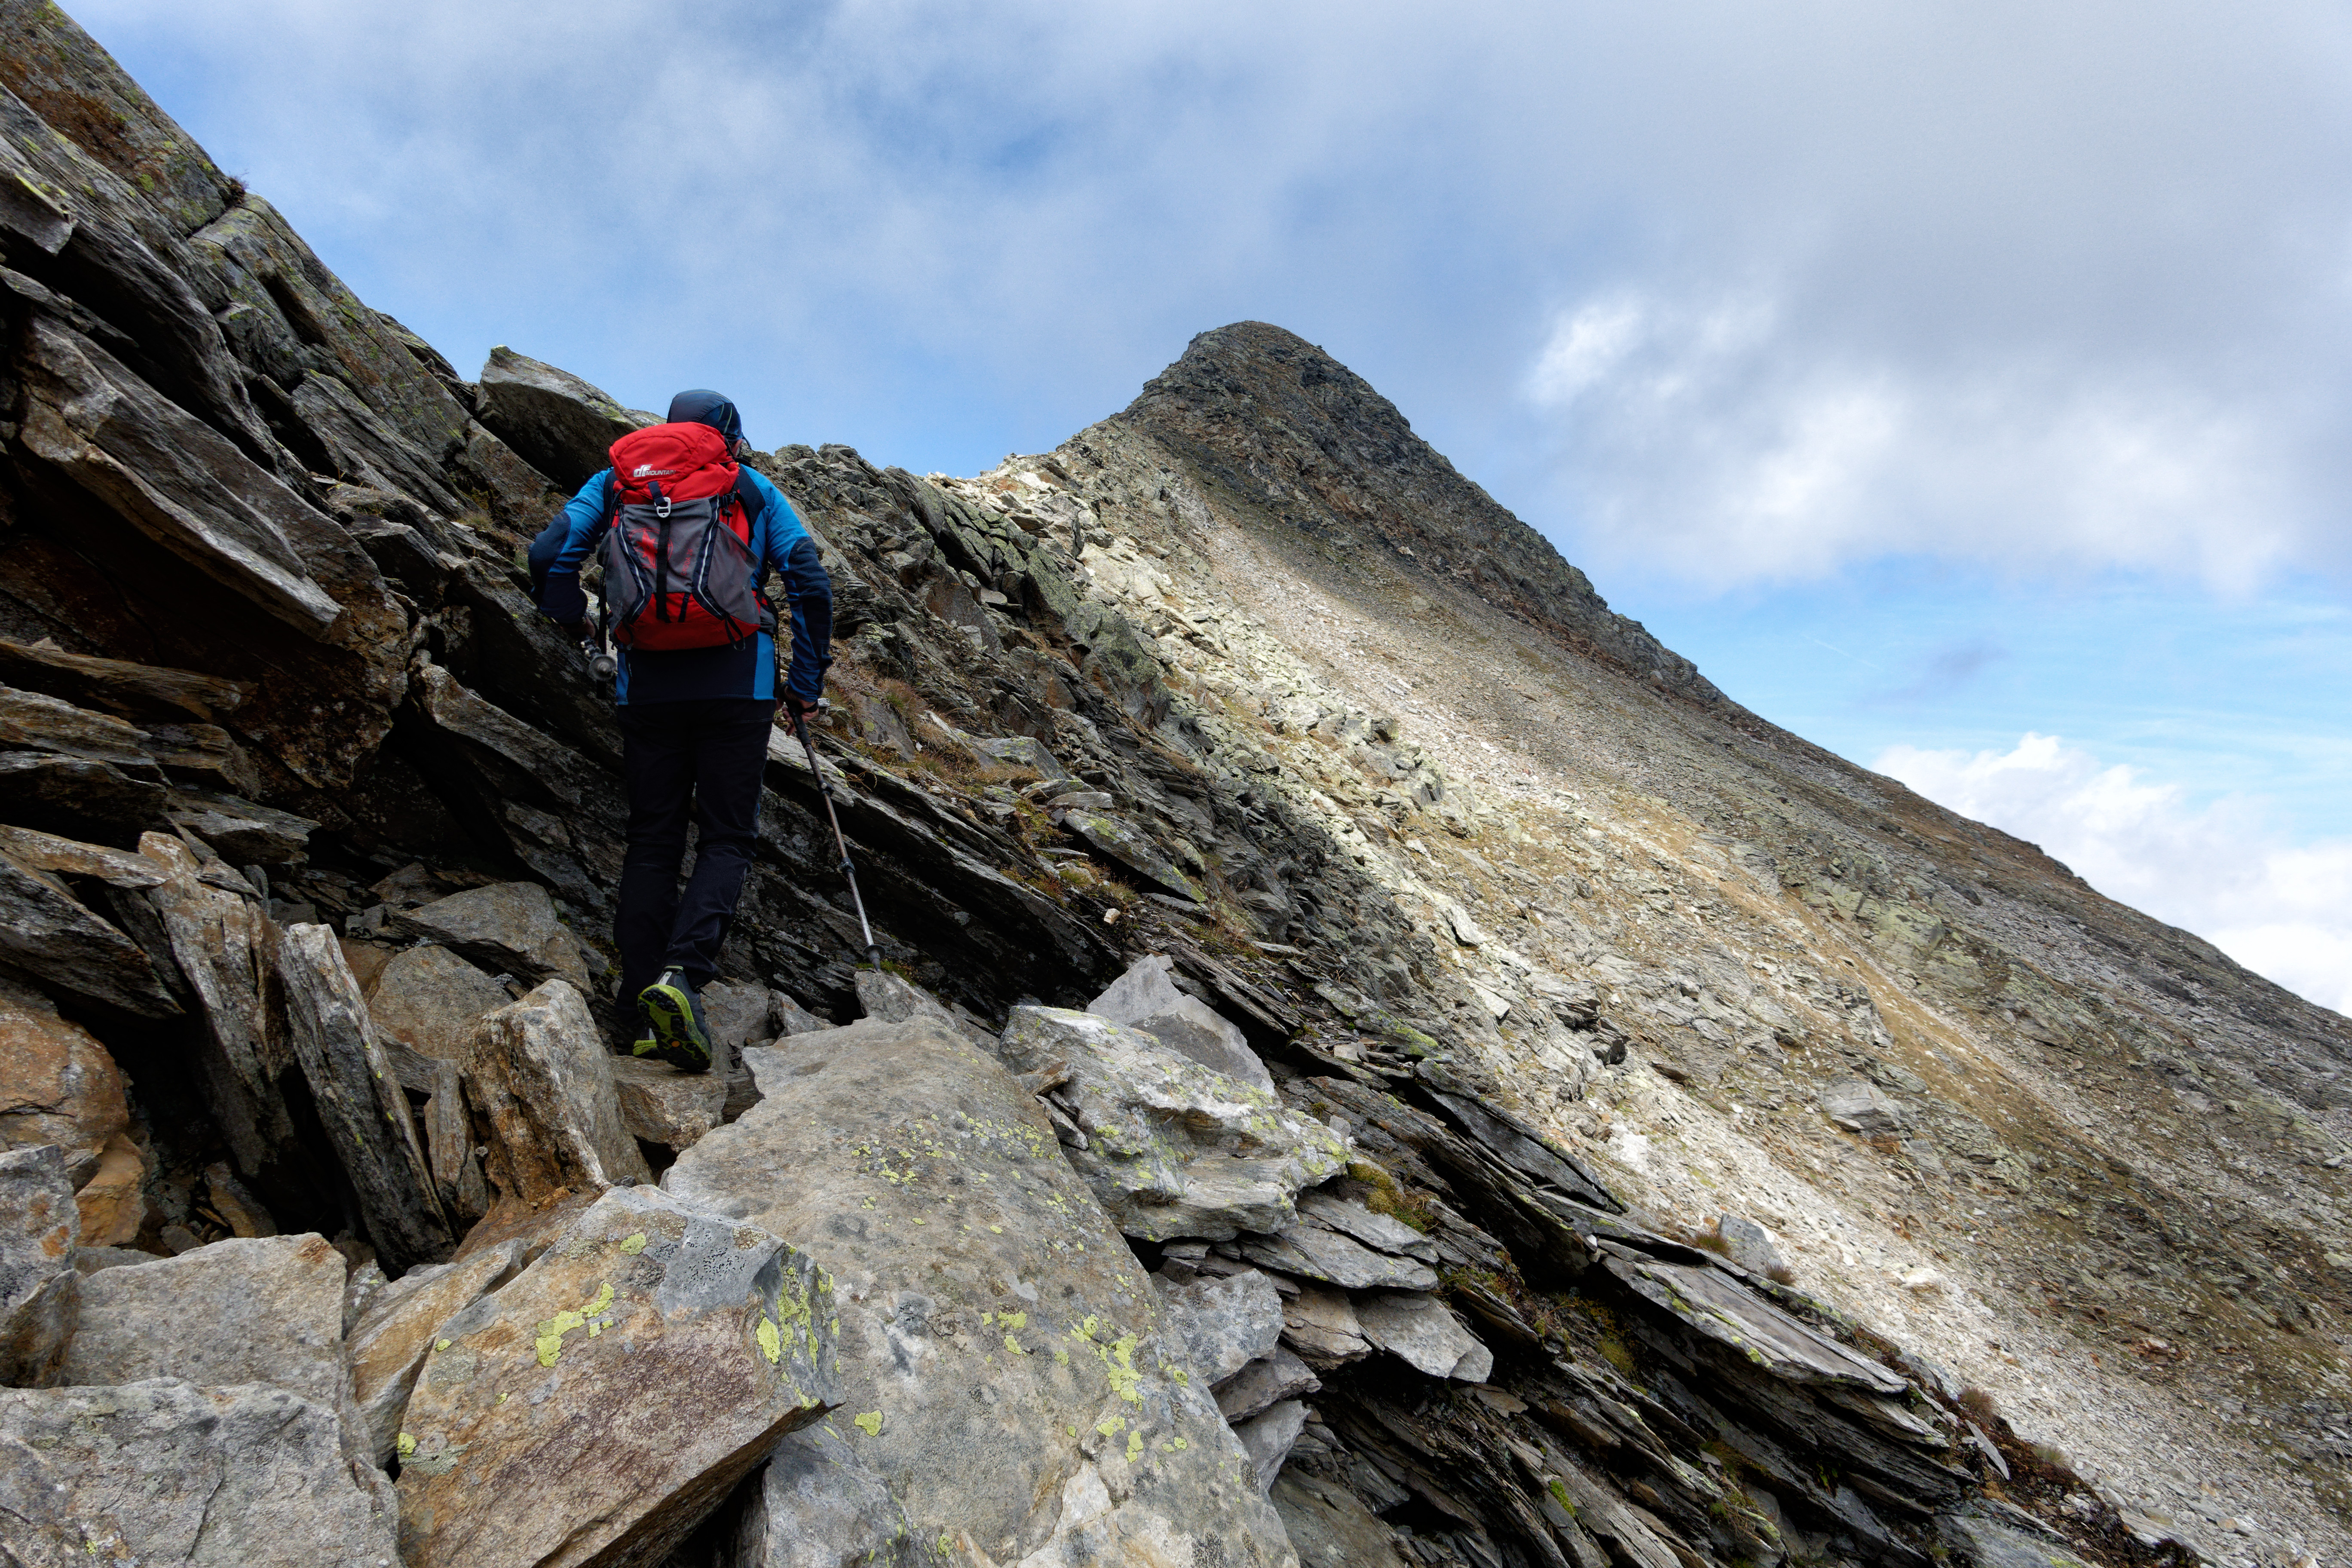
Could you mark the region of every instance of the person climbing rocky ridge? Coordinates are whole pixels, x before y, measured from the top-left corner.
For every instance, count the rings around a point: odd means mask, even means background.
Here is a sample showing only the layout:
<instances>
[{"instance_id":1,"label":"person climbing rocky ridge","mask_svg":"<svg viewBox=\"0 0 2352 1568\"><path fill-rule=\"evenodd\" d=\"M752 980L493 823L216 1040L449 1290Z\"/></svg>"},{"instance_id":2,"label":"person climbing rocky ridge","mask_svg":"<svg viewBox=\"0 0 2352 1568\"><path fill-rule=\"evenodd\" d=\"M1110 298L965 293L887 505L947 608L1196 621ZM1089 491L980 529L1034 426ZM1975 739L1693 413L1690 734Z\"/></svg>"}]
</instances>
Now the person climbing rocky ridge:
<instances>
[{"instance_id":1,"label":"person climbing rocky ridge","mask_svg":"<svg viewBox=\"0 0 2352 1568\"><path fill-rule=\"evenodd\" d=\"M505 348L472 381L351 291L54 7L0 0L0 1545L26 1562L794 1563L1620 1563L2289 1562L2343 1551L2348 1026L2085 888L2032 848L1942 812L1742 712L1413 436L1392 406L1316 348L1260 324L1206 333L1123 415L971 479L877 468L846 447L793 446L750 459L806 514L836 590L835 709L816 728L887 963L865 969L807 754L781 729L768 754L758 855L707 1013L723 1060L707 1076L630 1059L609 938L622 840L617 731L579 653L530 608L520 546L645 414Z\"/></svg>"}]
</instances>

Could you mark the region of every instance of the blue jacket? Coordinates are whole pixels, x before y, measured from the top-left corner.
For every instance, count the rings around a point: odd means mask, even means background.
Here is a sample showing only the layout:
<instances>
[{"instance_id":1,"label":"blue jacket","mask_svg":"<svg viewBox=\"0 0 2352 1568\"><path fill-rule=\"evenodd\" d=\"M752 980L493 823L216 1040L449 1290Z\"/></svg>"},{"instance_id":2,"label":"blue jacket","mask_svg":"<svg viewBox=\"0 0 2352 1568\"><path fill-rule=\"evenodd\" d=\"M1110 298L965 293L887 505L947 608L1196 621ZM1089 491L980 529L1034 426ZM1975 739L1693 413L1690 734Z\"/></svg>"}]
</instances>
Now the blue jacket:
<instances>
[{"instance_id":1,"label":"blue jacket","mask_svg":"<svg viewBox=\"0 0 2352 1568\"><path fill-rule=\"evenodd\" d=\"M790 501L766 479L746 466L741 474L759 504L751 527L751 546L761 578L772 568L782 576L793 614L793 656L785 687L793 696L813 703L821 693L829 655L833 614L831 586L814 542ZM730 647L658 651L617 650L616 701L625 705L716 698L775 700L775 646L765 632ZM585 619L585 600L577 578L582 564L603 541L612 507L613 471L607 468L591 478L534 541L529 553L541 608L560 622Z\"/></svg>"}]
</instances>

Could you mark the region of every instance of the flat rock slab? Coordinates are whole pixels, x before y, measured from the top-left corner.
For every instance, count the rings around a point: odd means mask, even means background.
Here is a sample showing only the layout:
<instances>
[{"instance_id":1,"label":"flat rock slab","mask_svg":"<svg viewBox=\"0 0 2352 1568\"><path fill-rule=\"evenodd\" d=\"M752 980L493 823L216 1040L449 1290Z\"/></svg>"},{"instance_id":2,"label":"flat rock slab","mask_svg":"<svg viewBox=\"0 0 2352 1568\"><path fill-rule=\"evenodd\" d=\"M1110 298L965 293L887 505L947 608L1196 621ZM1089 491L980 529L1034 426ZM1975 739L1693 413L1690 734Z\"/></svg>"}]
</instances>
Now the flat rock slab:
<instances>
[{"instance_id":1,"label":"flat rock slab","mask_svg":"<svg viewBox=\"0 0 2352 1568\"><path fill-rule=\"evenodd\" d=\"M1207 1387L1220 1384L1254 1361L1275 1352L1284 1324L1281 1296L1265 1276L1252 1268L1223 1279L1204 1278L1181 1286L1162 1286L1162 1315L1170 1340L1196 1381Z\"/></svg>"},{"instance_id":2,"label":"flat rock slab","mask_svg":"<svg viewBox=\"0 0 2352 1568\"><path fill-rule=\"evenodd\" d=\"M1087 1011L1150 1034L1163 1045L1211 1068L1270 1091L1273 1082L1262 1061L1250 1047L1242 1031L1202 1002L1177 989L1171 977L1171 959L1153 954L1139 961L1087 1005Z\"/></svg>"},{"instance_id":3,"label":"flat rock slab","mask_svg":"<svg viewBox=\"0 0 2352 1568\"><path fill-rule=\"evenodd\" d=\"M1171 864L1149 836L1130 823L1098 811L1072 808L1064 812L1062 824L1096 850L1154 883L1166 891L1197 904L1203 901L1198 886Z\"/></svg>"},{"instance_id":4,"label":"flat rock slab","mask_svg":"<svg viewBox=\"0 0 2352 1568\"><path fill-rule=\"evenodd\" d=\"M1296 1223L1296 1194L1345 1169L1347 1151L1328 1127L1285 1108L1273 1093L1203 1067L1139 1031L1088 1013L1022 1005L1013 1010L1001 1045L1002 1058L1017 1072L1066 1062L1071 1077L1064 1089L1089 1146L1068 1156L1122 1232L1148 1239L1229 1238L1243 1231L1276 1232Z\"/></svg>"},{"instance_id":5,"label":"flat rock slab","mask_svg":"<svg viewBox=\"0 0 2352 1568\"><path fill-rule=\"evenodd\" d=\"M1392 1256L1413 1258L1431 1264L1439 1260L1436 1247L1433 1239L1392 1216L1370 1210L1360 1204L1322 1192L1302 1193L1297 1205L1302 1218Z\"/></svg>"},{"instance_id":6,"label":"flat rock slab","mask_svg":"<svg viewBox=\"0 0 2352 1568\"><path fill-rule=\"evenodd\" d=\"M781 1436L818 1418L838 1400L832 1291L814 1262L762 1228L698 1208L648 1186L605 1193L517 1279L440 1327L416 1384L398 1437L401 1557L412 1568L500 1568L518 1563L556 1567L640 1568L661 1562L770 1451Z\"/></svg>"},{"instance_id":7,"label":"flat rock slab","mask_svg":"<svg viewBox=\"0 0 2352 1568\"><path fill-rule=\"evenodd\" d=\"M714 1047L714 1072L722 1074L747 1046L765 1043L775 1037L772 994L762 986L715 981L700 989L699 997L704 1008L705 1021Z\"/></svg>"},{"instance_id":8,"label":"flat rock slab","mask_svg":"<svg viewBox=\"0 0 2352 1568\"><path fill-rule=\"evenodd\" d=\"M1298 1278L1319 1280L1350 1289L1433 1291L1440 1282L1433 1269L1417 1260L1375 1251L1339 1232L1302 1219L1278 1235L1244 1234L1233 1244L1249 1260Z\"/></svg>"},{"instance_id":9,"label":"flat rock slab","mask_svg":"<svg viewBox=\"0 0 2352 1568\"><path fill-rule=\"evenodd\" d=\"M576 1192L650 1180L650 1173L621 1118L611 1055L605 1050L581 992L558 979L481 1019L468 1045L464 1076L476 1110L491 1129L487 1175L503 1197L536 1205L563 1188Z\"/></svg>"},{"instance_id":10,"label":"flat rock slab","mask_svg":"<svg viewBox=\"0 0 2352 1568\"><path fill-rule=\"evenodd\" d=\"M835 1277L846 1407L832 1423L898 1500L919 1543L1002 1563L1188 1562L1184 1540L1216 1540L1234 1565L1293 1562L1244 1453L1164 1334L1158 1293L1068 1164L1039 1105L995 1059L934 1018L871 1020L746 1053L764 1097L739 1121L707 1136L664 1174L667 1190L803 1241Z\"/></svg>"},{"instance_id":11,"label":"flat rock slab","mask_svg":"<svg viewBox=\"0 0 2352 1568\"><path fill-rule=\"evenodd\" d=\"M172 1378L119 1386L0 1391L0 1552L26 1564L103 1563L184 1564L191 1568L381 1568L398 1562L393 1519L352 1477L332 1409L264 1384L203 1388Z\"/></svg>"},{"instance_id":12,"label":"flat rock slab","mask_svg":"<svg viewBox=\"0 0 2352 1568\"><path fill-rule=\"evenodd\" d=\"M1366 1337L1377 1347L1397 1356L1429 1376L1481 1384L1492 1373L1493 1354L1460 1323L1440 1300L1429 1294L1384 1294L1357 1302L1357 1316Z\"/></svg>"},{"instance_id":13,"label":"flat rock slab","mask_svg":"<svg viewBox=\"0 0 2352 1568\"><path fill-rule=\"evenodd\" d=\"M533 982L562 978L586 994L593 986L577 939L561 923L546 889L536 883L516 882L470 889L393 918L402 933L436 942L482 965Z\"/></svg>"},{"instance_id":14,"label":"flat rock slab","mask_svg":"<svg viewBox=\"0 0 2352 1568\"><path fill-rule=\"evenodd\" d=\"M62 1152L55 1144L0 1152L0 1384L25 1384L47 1382L62 1357L76 1313L81 1278L76 1267L80 1222Z\"/></svg>"},{"instance_id":15,"label":"flat rock slab","mask_svg":"<svg viewBox=\"0 0 2352 1568\"><path fill-rule=\"evenodd\" d=\"M1740 1215L1726 1213L1718 1216L1717 1230L1731 1260L1753 1273L1770 1277L1786 1270L1789 1265L1778 1247L1774 1232L1759 1223Z\"/></svg>"},{"instance_id":16,"label":"flat rock slab","mask_svg":"<svg viewBox=\"0 0 2352 1568\"><path fill-rule=\"evenodd\" d=\"M888 1488L859 1453L848 1435L863 1435L838 1412L818 1423L785 1436L747 1494L733 1542L735 1568L927 1568L937 1557L922 1548Z\"/></svg>"},{"instance_id":17,"label":"flat rock slab","mask_svg":"<svg viewBox=\"0 0 2352 1568\"><path fill-rule=\"evenodd\" d=\"M902 1022L923 1016L935 1019L970 1040L986 1046L992 1043L986 1030L971 1018L901 976L886 970L861 968L856 973L856 987L864 1016L887 1022Z\"/></svg>"},{"instance_id":18,"label":"flat rock slab","mask_svg":"<svg viewBox=\"0 0 2352 1568\"><path fill-rule=\"evenodd\" d=\"M480 374L481 421L522 457L568 492L610 462L605 451L614 440L655 418L625 409L597 387L557 367L500 347L494 348Z\"/></svg>"},{"instance_id":19,"label":"flat rock slab","mask_svg":"<svg viewBox=\"0 0 2352 1568\"><path fill-rule=\"evenodd\" d=\"M1400 1555L1395 1531L1347 1487L1305 1474L1303 1469L1281 1472L1269 1494L1304 1563L1349 1568L1406 1568L1421 1560Z\"/></svg>"},{"instance_id":20,"label":"flat rock slab","mask_svg":"<svg viewBox=\"0 0 2352 1568\"><path fill-rule=\"evenodd\" d=\"M123 1384L158 1377L211 1386L266 1382L334 1411L340 1409L344 1383L342 1309L347 1270L343 1257L321 1236L306 1235L219 1241L171 1258L100 1270L83 1278L76 1329L55 1381L60 1384Z\"/></svg>"},{"instance_id":21,"label":"flat rock slab","mask_svg":"<svg viewBox=\"0 0 2352 1568\"><path fill-rule=\"evenodd\" d=\"M1710 1339L1733 1349L1769 1373L1791 1383L1840 1385L1899 1396L1909 1387L1905 1378L1853 1352L1761 1299L1716 1268L1612 1255L1603 1258L1608 1269L1635 1291Z\"/></svg>"},{"instance_id":22,"label":"flat rock slab","mask_svg":"<svg viewBox=\"0 0 2352 1568\"><path fill-rule=\"evenodd\" d=\"M514 998L488 974L446 946L425 943L393 957L371 987L367 998L370 1014L378 1029L425 1056L461 1061L475 1026L483 1016L509 1005Z\"/></svg>"}]
</instances>

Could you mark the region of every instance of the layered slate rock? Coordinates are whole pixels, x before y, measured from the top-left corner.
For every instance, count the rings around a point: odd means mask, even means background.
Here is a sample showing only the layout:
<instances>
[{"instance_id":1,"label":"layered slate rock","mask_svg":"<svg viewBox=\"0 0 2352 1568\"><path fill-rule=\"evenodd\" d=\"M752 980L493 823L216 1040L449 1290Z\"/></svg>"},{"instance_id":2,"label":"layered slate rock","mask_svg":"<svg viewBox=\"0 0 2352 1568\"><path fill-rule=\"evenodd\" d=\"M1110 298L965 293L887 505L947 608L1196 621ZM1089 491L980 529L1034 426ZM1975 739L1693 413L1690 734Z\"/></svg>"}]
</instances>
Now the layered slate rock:
<instances>
[{"instance_id":1,"label":"layered slate rock","mask_svg":"<svg viewBox=\"0 0 2352 1568\"><path fill-rule=\"evenodd\" d=\"M482 420L529 462L569 492L611 463L606 451L615 439L656 420L653 416L630 411L582 378L501 346L494 347L479 375Z\"/></svg>"},{"instance_id":2,"label":"layered slate rock","mask_svg":"<svg viewBox=\"0 0 2352 1568\"><path fill-rule=\"evenodd\" d=\"M207 1386L260 1383L290 1391L328 1410L340 1409L343 1388L342 1318L346 1269L343 1258L322 1237L313 1235L220 1241L175 1258L104 1269L84 1278L75 1332L55 1381L69 1384L121 1384L154 1378L175 1378Z\"/></svg>"},{"instance_id":3,"label":"layered slate rock","mask_svg":"<svg viewBox=\"0 0 2352 1568\"><path fill-rule=\"evenodd\" d=\"M321 925L302 923L281 932L277 955L289 1041L366 1226L388 1268L401 1269L446 1257L457 1242L400 1083L373 1026L364 1001L332 932Z\"/></svg>"},{"instance_id":4,"label":"layered slate rock","mask_svg":"<svg viewBox=\"0 0 2352 1568\"><path fill-rule=\"evenodd\" d=\"M578 990L557 979L541 985L520 1001L483 1017L469 1042L464 1076L476 1110L491 1131L488 1177L504 1198L535 1205L562 1189L578 1191L651 1179L642 1155L622 1121L611 1058Z\"/></svg>"},{"instance_id":5,"label":"layered slate rock","mask_svg":"<svg viewBox=\"0 0 2352 1568\"><path fill-rule=\"evenodd\" d=\"M197 1568L381 1568L398 1560L392 1516L355 1482L341 1453L339 1426L331 1408L266 1383L203 1388L177 1379L154 1378L118 1386L0 1391L0 1549L27 1565L96 1563L173 1563Z\"/></svg>"},{"instance_id":6,"label":"layered slate rock","mask_svg":"<svg viewBox=\"0 0 2352 1568\"><path fill-rule=\"evenodd\" d=\"M1357 1316L1366 1337L1377 1347L1397 1356L1428 1376L1482 1384L1493 1371L1493 1354L1464 1328L1441 1300L1428 1294L1398 1294L1377 1295L1357 1304Z\"/></svg>"},{"instance_id":7,"label":"layered slate rock","mask_svg":"<svg viewBox=\"0 0 2352 1568\"><path fill-rule=\"evenodd\" d=\"M1882 1395L1901 1395L1910 1385L1906 1378L1845 1347L1745 1289L1715 1268L1666 1261L1619 1249L1606 1258L1607 1268L1636 1293L1705 1336L1790 1384L1843 1386Z\"/></svg>"},{"instance_id":8,"label":"layered slate rock","mask_svg":"<svg viewBox=\"0 0 2352 1568\"><path fill-rule=\"evenodd\" d=\"M764 1097L738 1121L707 1136L664 1175L666 1188L694 1202L738 1206L749 1221L805 1240L836 1279L848 1443L898 1499L919 1542L1000 1563L1181 1560L1181 1540L1216 1540L1233 1564L1293 1562L1245 1456L1164 1332L1156 1290L1066 1163L1037 1102L995 1061L935 1019L868 1021L746 1053Z\"/></svg>"},{"instance_id":9,"label":"layered slate rock","mask_svg":"<svg viewBox=\"0 0 2352 1568\"><path fill-rule=\"evenodd\" d=\"M1223 1240L1245 1230L1274 1233L1295 1223L1297 1194L1344 1170L1348 1152L1329 1129L1283 1106L1274 1094L1202 1066L1140 1032L1085 1012L1021 1005L1011 1013L1001 1047L1005 1063L1022 1073L1066 1064L1066 1093L1087 1144L1069 1156L1122 1232L1155 1241L1187 1237Z\"/></svg>"},{"instance_id":10,"label":"layered slate rock","mask_svg":"<svg viewBox=\"0 0 2352 1568\"><path fill-rule=\"evenodd\" d=\"M1205 1004L1178 989L1171 978L1171 961L1165 955L1150 955L1138 962L1087 1005L1087 1011L1150 1034L1161 1044L1216 1071L1271 1091L1274 1086L1262 1060L1251 1050L1243 1032Z\"/></svg>"},{"instance_id":11,"label":"layered slate rock","mask_svg":"<svg viewBox=\"0 0 2352 1568\"><path fill-rule=\"evenodd\" d=\"M645 1186L610 1191L576 1217L520 1277L442 1325L415 1384L397 1441L402 1559L414 1568L498 1568L515 1563L643 1568L661 1562L770 1451L779 1437L816 1419L839 1401L833 1289L813 1259L764 1229Z\"/></svg>"},{"instance_id":12,"label":"layered slate rock","mask_svg":"<svg viewBox=\"0 0 2352 1568\"><path fill-rule=\"evenodd\" d=\"M0 1152L0 1385L46 1382L62 1358L79 1301L79 1278L75 1265L80 1226L62 1153L54 1144Z\"/></svg>"}]
</instances>

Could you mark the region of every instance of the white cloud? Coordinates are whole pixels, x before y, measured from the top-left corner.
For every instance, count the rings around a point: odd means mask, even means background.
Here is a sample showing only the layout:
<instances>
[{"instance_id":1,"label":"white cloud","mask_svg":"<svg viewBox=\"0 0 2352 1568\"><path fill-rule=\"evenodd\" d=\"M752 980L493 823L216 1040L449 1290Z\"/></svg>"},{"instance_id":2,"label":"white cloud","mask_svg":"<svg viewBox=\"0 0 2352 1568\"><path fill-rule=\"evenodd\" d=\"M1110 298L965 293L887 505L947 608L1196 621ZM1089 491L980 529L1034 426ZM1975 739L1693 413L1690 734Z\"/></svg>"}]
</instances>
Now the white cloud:
<instances>
[{"instance_id":1,"label":"white cloud","mask_svg":"<svg viewBox=\"0 0 2352 1568\"><path fill-rule=\"evenodd\" d=\"M2147 782L2131 766L2108 766L2055 736L2028 733L2008 752L1919 750L1901 745L1882 752L1873 766L1942 805L2037 844L2106 895L2205 937L2244 965L2324 1006L2352 1014L2352 840L2289 843L2266 826L2256 802L2229 796L2198 807L2176 786Z\"/></svg>"},{"instance_id":2,"label":"white cloud","mask_svg":"<svg viewBox=\"0 0 2352 1568\"><path fill-rule=\"evenodd\" d=\"M928 464L993 459L1000 435L1054 440L1118 405L1195 331L1246 316L1280 321L1325 344L1394 398L1443 450L1589 563L1717 584L1812 575L1894 550L2005 563L2150 566L2243 588L2283 563L2343 565L2334 499L2352 489L2352 14L2326 0L2229 8L2197 0L1882 4L1838 0L1635 6L1577 0L1430 8L1394 0L1140 0L1113 7L870 0L786 6L446 0L79 0L75 12L361 285L465 362L501 339L598 378L667 384L721 374L767 422L817 439L887 428Z\"/></svg>"}]
</instances>

